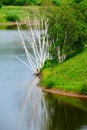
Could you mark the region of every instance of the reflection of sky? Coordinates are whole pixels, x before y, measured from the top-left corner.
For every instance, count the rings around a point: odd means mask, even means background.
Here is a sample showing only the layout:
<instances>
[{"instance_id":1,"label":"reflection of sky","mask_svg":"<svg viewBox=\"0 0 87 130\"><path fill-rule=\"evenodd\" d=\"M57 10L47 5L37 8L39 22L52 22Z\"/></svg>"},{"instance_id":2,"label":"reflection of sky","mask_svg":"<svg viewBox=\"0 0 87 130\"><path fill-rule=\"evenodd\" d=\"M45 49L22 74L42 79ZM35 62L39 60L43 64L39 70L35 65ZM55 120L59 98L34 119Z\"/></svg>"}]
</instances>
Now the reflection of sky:
<instances>
[{"instance_id":1,"label":"reflection of sky","mask_svg":"<svg viewBox=\"0 0 87 130\"><path fill-rule=\"evenodd\" d=\"M0 56L2 54L6 55L4 54L16 54L21 53L19 52L24 50L17 44L20 40L19 35L17 30L11 31L13 30L1 30L0 33Z\"/></svg>"},{"instance_id":2,"label":"reflection of sky","mask_svg":"<svg viewBox=\"0 0 87 130\"><path fill-rule=\"evenodd\" d=\"M7 87L6 89L6 87L2 89L2 87L5 87L3 86L1 87L0 85L0 129L3 130L10 130L14 128L17 129L15 128L17 123L17 118L18 110L17 110L15 105L16 105L14 102L15 98L14 97L14 93L11 87Z\"/></svg>"},{"instance_id":3,"label":"reflection of sky","mask_svg":"<svg viewBox=\"0 0 87 130\"><path fill-rule=\"evenodd\" d=\"M0 44L7 44L15 42L18 38L19 40L18 31L16 30L12 31L14 30L1 30L0 33Z\"/></svg>"},{"instance_id":4,"label":"reflection of sky","mask_svg":"<svg viewBox=\"0 0 87 130\"><path fill-rule=\"evenodd\" d=\"M16 50L14 49L19 47L20 46L16 44L16 40L19 40L14 37L17 37L17 35L16 31L2 31L4 30L0 31L0 130L17 130L18 126L19 116L20 110L21 96L22 95L23 95L22 89L25 88L26 89L29 85L29 84L33 77L31 76L33 75L31 71L30 71L21 63L15 58L16 53L12 53ZM10 48L14 48L13 49L11 52ZM9 51L9 53L5 52L8 51Z\"/></svg>"},{"instance_id":5,"label":"reflection of sky","mask_svg":"<svg viewBox=\"0 0 87 130\"><path fill-rule=\"evenodd\" d=\"M78 130L87 130L87 126L83 126Z\"/></svg>"},{"instance_id":6,"label":"reflection of sky","mask_svg":"<svg viewBox=\"0 0 87 130\"><path fill-rule=\"evenodd\" d=\"M28 86L32 78L32 74L23 64L18 61L17 60L17 59L10 57L6 56L8 57L3 56L5 57L1 58L0 59L0 130L17 130L17 124L18 122L20 109L19 109L21 98L22 87L23 88L29 87Z\"/></svg>"}]
</instances>

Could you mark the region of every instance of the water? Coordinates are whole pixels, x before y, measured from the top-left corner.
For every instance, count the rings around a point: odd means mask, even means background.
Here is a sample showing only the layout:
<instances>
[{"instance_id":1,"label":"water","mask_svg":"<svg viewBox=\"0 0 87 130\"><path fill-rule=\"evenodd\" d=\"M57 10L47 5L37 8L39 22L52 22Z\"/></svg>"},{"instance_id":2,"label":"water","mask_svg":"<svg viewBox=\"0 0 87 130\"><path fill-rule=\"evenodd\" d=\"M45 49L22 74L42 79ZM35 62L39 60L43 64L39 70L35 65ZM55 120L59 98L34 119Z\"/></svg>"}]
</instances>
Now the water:
<instances>
[{"instance_id":1,"label":"water","mask_svg":"<svg viewBox=\"0 0 87 130\"><path fill-rule=\"evenodd\" d=\"M37 85L39 78L34 76L32 72L26 68L26 66L18 61L15 57L16 56L22 57L26 62L26 59L24 53L24 52L21 48L16 42L20 39L16 30L3 30L1 31L0 32L0 130L87 130L87 100L78 99L74 98L69 98L67 97L48 94L41 92L41 90Z\"/></svg>"}]
</instances>

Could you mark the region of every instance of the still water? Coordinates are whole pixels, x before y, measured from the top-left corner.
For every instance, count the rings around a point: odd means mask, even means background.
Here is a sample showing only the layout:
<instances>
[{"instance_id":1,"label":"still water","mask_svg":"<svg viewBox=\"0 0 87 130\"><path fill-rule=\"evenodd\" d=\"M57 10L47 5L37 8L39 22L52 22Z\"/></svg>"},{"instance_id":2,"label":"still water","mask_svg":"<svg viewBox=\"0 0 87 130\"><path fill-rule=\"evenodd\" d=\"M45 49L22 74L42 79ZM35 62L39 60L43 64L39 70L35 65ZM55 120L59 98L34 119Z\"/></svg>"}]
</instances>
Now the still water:
<instances>
[{"instance_id":1,"label":"still water","mask_svg":"<svg viewBox=\"0 0 87 130\"><path fill-rule=\"evenodd\" d=\"M24 52L21 48L17 43L19 40L19 36L16 30L1 30L0 33L0 130L87 130L87 100L72 98L68 97L49 94L43 93L40 89L37 84L39 82L39 78L34 76L32 72L29 70L21 63L14 57L18 56L25 60L27 62L25 57Z\"/></svg>"}]
</instances>

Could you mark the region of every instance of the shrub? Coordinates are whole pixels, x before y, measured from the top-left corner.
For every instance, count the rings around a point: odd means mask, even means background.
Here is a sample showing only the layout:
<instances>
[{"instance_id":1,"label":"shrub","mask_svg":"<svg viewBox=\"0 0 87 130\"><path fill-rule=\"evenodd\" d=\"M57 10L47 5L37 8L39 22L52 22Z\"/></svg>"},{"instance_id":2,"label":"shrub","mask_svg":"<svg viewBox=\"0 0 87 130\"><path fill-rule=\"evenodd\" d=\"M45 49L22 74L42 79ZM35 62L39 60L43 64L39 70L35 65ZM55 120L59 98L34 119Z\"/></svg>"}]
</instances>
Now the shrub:
<instances>
[{"instance_id":1,"label":"shrub","mask_svg":"<svg viewBox=\"0 0 87 130\"><path fill-rule=\"evenodd\" d=\"M59 6L60 4L60 2L56 0L52 0L52 1L54 4L55 5Z\"/></svg>"},{"instance_id":2,"label":"shrub","mask_svg":"<svg viewBox=\"0 0 87 130\"><path fill-rule=\"evenodd\" d=\"M40 6L41 4L41 0L37 0L36 3L36 5Z\"/></svg>"},{"instance_id":3,"label":"shrub","mask_svg":"<svg viewBox=\"0 0 87 130\"><path fill-rule=\"evenodd\" d=\"M82 88L81 86L80 94L87 94L87 84L83 84Z\"/></svg>"},{"instance_id":4,"label":"shrub","mask_svg":"<svg viewBox=\"0 0 87 130\"><path fill-rule=\"evenodd\" d=\"M52 88L54 86L54 82L50 79L49 79L46 84L46 88Z\"/></svg>"},{"instance_id":5,"label":"shrub","mask_svg":"<svg viewBox=\"0 0 87 130\"><path fill-rule=\"evenodd\" d=\"M6 15L4 13L0 12L0 22L5 22L6 18Z\"/></svg>"},{"instance_id":6,"label":"shrub","mask_svg":"<svg viewBox=\"0 0 87 130\"><path fill-rule=\"evenodd\" d=\"M11 22L19 21L19 19L18 15L14 14L8 14L6 17L7 21L13 21Z\"/></svg>"}]
</instances>

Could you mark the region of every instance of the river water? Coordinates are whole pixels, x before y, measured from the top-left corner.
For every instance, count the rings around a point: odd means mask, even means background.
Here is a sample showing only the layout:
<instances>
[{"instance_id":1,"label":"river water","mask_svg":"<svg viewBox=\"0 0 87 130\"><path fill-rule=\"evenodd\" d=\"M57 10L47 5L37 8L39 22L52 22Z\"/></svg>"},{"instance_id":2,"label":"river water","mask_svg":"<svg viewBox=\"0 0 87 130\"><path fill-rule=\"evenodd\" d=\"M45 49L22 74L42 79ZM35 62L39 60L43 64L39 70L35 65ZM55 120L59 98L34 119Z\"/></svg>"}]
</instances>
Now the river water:
<instances>
[{"instance_id":1,"label":"river water","mask_svg":"<svg viewBox=\"0 0 87 130\"><path fill-rule=\"evenodd\" d=\"M80 99L67 97L44 93L40 89L37 84L39 82L39 78L34 76L32 72L24 66L25 65L21 63L14 57L18 56L20 57L27 62L26 57L23 50L21 48L17 43L19 40L19 35L17 31L15 30L1 30L0 33L0 130L87 130L87 100Z\"/></svg>"}]
</instances>

